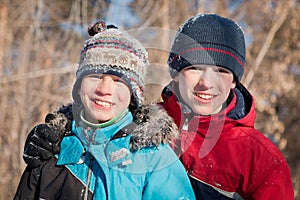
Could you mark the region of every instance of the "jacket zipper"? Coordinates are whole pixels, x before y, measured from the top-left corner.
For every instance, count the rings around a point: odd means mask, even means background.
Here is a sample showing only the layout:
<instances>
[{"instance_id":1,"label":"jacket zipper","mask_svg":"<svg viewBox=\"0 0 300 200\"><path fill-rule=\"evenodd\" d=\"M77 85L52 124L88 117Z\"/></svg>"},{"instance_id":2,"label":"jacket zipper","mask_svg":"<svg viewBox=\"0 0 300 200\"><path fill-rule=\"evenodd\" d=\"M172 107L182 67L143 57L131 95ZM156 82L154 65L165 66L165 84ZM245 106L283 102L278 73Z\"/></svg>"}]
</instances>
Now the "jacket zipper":
<instances>
[{"instance_id":1,"label":"jacket zipper","mask_svg":"<svg viewBox=\"0 0 300 200\"><path fill-rule=\"evenodd\" d=\"M88 200L88 194L90 182L92 171L92 158L90 158L89 170L88 171L87 183L84 190L85 190L84 194L84 198L82 199L87 200Z\"/></svg>"},{"instance_id":2,"label":"jacket zipper","mask_svg":"<svg viewBox=\"0 0 300 200\"><path fill-rule=\"evenodd\" d=\"M84 189L84 193L83 200L88 200L88 194L90 182L91 181L92 167L93 156L87 152L88 155L86 156L89 156L90 163L89 164L87 179L87 182ZM85 134L88 139L89 137L89 144L87 145L93 144L95 139L96 134L96 130L93 130L93 133L91 137L90 138L88 133L90 129L89 128L85 130Z\"/></svg>"}]
</instances>

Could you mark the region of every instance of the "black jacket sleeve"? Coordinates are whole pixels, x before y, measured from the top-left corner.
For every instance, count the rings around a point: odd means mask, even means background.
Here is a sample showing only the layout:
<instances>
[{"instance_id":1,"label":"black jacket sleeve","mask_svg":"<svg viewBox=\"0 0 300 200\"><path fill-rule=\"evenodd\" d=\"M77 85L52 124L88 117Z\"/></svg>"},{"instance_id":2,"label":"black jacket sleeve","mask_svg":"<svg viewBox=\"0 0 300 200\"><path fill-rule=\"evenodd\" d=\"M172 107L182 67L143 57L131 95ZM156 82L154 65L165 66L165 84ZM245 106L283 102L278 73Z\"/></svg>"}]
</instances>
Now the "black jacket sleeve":
<instances>
[{"instance_id":1,"label":"black jacket sleeve","mask_svg":"<svg viewBox=\"0 0 300 200\"><path fill-rule=\"evenodd\" d=\"M40 167L34 168L29 167L31 166L27 166L21 177L17 190L14 197L14 200L31 200L38 199L39 183L40 171Z\"/></svg>"}]
</instances>

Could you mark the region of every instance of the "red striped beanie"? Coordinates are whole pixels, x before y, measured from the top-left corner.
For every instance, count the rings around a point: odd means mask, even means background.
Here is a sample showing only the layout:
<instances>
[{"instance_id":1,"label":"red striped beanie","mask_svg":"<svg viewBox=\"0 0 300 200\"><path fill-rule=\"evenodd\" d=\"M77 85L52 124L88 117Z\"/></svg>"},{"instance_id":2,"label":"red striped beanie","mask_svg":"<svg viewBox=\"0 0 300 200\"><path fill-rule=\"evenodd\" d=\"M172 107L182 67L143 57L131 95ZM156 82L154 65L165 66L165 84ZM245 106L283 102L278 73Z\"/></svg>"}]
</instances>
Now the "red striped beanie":
<instances>
[{"instance_id":1,"label":"red striped beanie","mask_svg":"<svg viewBox=\"0 0 300 200\"><path fill-rule=\"evenodd\" d=\"M230 19L219 16L215 14L199 14L187 20L178 30L172 46L168 61L171 76L174 78L178 72L179 72L184 68L193 65L198 65L202 64L219 66L228 69L233 73L236 80L240 81L243 75L245 66L245 59L246 53L244 33L239 25Z\"/></svg>"}]
</instances>

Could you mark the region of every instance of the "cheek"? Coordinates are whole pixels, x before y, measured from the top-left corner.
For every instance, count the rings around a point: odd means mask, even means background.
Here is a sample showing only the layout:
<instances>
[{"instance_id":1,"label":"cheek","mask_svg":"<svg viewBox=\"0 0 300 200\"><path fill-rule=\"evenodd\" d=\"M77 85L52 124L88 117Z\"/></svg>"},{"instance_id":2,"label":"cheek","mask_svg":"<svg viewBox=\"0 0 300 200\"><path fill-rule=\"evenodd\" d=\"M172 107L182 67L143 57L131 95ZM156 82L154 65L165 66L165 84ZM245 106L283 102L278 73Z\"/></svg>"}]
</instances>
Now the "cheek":
<instances>
[{"instance_id":1,"label":"cheek","mask_svg":"<svg viewBox=\"0 0 300 200\"><path fill-rule=\"evenodd\" d=\"M82 95L94 92L96 90L97 86L97 81L96 83L83 79L83 80L79 89L78 90L78 94L82 94Z\"/></svg>"},{"instance_id":2,"label":"cheek","mask_svg":"<svg viewBox=\"0 0 300 200\"><path fill-rule=\"evenodd\" d=\"M125 87L117 87L115 90L115 94L117 95L115 95L118 99L122 101L126 101L130 102L131 96L131 94L129 89L126 85Z\"/></svg>"},{"instance_id":3,"label":"cheek","mask_svg":"<svg viewBox=\"0 0 300 200\"><path fill-rule=\"evenodd\" d=\"M198 77L197 78L196 74L192 75L191 73L184 72L186 73L183 73L179 75L180 77L178 78L179 86L180 84L183 89L185 88L183 87L193 86L196 81Z\"/></svg>"},{"instance_id":4,"label":"cheek","mask_svg":"<svg viewBox=\"0 0 300 200\"><path fill-rule=\"evenodd\" d=\"M82 98L83 95L84 97L84 92L85 94L84 89L82 86L79 88L78 87L77 94Z\"/></svg>"},{"instance_id":5,"label":"cheek","mask_svg":"<svg viewBox=\"0 0 300 200\"><path fill-rule=\"evenodd\" d=\"M90 94L90 90L86 87L85 88L83 84L78 90L78 94L81 98L81 99L85 98L88 94L89 92Z\"/></svg>"},{"instance_id":6,"label":"cheek","mask_svg":"<svg viewBox=\"0 0 300 200\"><path fill-rule=\"evenodd\" d=\"M181 80L178 81L178 85L180 94L183 96L185 95L188 87L188 83L185 81L181 79Z\"/></svg>"},{"instance_id":7,"label":"cheek","mask_svg":"<svg viewBox=\"0 0 300 200\"><path fill-rule=\"evenodd\" d=\"M221 82L220 80L219 83L219 88L222 88L220 89L224 92L222 93L229 94L230 90L234 88L235 87L235 83L233 79L234 78L228 77L223 77Z\"/></svg>"},{"instance_id":8,"label":"cheek","mask_svg":"<svg viewBox=\"0 0 300 200\"><path fill-rule=\"evenodd\" d=\"M81 101L83 104L84 106L86 104L88 96L87 93L83 87L82 87L78 89L78 94L81 100Z\"/></svg>"}]
</instances>

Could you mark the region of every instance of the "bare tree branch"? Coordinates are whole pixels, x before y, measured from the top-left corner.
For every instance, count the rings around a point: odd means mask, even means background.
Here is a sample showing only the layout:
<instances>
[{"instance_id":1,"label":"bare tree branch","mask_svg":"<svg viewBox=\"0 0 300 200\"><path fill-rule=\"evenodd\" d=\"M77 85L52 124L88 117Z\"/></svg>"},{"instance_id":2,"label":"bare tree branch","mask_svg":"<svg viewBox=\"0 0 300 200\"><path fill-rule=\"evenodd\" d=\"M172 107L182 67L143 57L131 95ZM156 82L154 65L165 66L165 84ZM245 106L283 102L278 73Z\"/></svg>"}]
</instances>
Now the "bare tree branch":
<instances>
[{"instance_id":1,"label":"bare tree branch","mask_svg":"<svg viewBox=\"0 0 300 200\"><path fill-rule=\"evenodd\" d=\"M66 74L71 72L75 72L75 70L73 66L69 67L59 68L47 69L46 69L35 71L30 72L26 73L13 75L9 76L4 76L0 77L0 83L4 84L7 83L21 81L27 79L32 79L49 75Z\"/></svg>"},{"instance_id":2,"label":"bare tree branch","mask_svg":"<svg viewBox=\"0 0 300 200\"><path fill-rule=\"evenodd\" d=\"M245 78L244 82L243 82L246 87L250 87L252 81L255 74L258 69L258 68L266 54L269 49L274 38L276 33L279 29L285 20L289 11L288 7L286 7L280 15L278 19L273 25L269 31L267 36L266 37L265 41L262 46L258 54L253 65Z\"/></svg>"}]
</instances>

